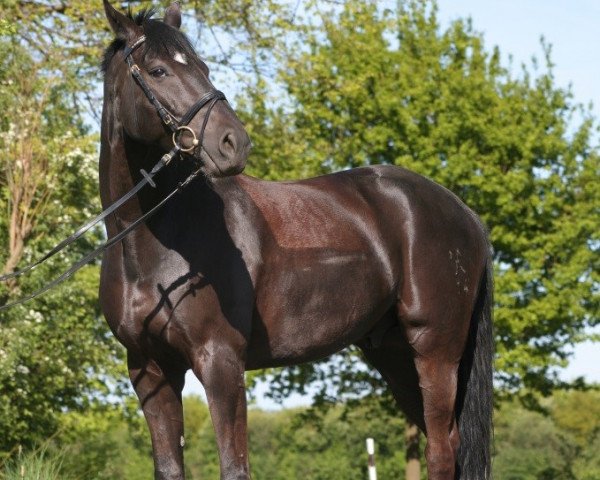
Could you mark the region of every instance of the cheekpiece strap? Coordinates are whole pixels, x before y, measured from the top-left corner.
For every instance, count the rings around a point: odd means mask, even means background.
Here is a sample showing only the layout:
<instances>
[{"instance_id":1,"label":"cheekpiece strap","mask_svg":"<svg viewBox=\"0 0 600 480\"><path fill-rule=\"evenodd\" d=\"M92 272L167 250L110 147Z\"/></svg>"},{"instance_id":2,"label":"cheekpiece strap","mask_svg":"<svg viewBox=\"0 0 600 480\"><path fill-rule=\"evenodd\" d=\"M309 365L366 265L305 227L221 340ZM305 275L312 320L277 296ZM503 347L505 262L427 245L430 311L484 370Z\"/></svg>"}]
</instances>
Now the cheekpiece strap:
<instances>
[{"instance_id":1,"label":"cheekpiece strap","mask_svg":"<svg viewBox=\"0 0 600 480\"><path fill-rule=\"evenodd\" d=\"M123 51L126 61L132 53L146 40L146 36L142 35L130 46L125 47L124 51Z\"/></svg>"},{"instance_id":2,"label":"cheekpiece strap","mask_svg":"<svg viewBox=\"0 0 600 480\"><path fill-rule=\"evenodd\" d=\"M123 52L131 73L142 89L145 95L155 108L163 123L174 133L173 142L177 150L188 151L179 145L177 139L177 135L183 127L187 126L201 109L210 102L209 111L210 112L218 100L226 100L225 94L217 90L211 90L195 103L185 115L181 121L177 121L156 97L142 76L139 66L135 63L132 57L132 53L146 40L146 36L142 35L130 46L126 47ZM208 119L208 112L202 128L202 136ZM192 145L195 148L197 144Z\"/></svg>"},{"instance_id":3,"label":"cheekpiece strap","mask_svg":"<svg viewBox=\"0 0 600 480\"><path fill-rule=\"evenodd\" d=\"M138 83L146 96L155 108L163 123L173 132L177 131L177 126L173 118L165 107L160 102L156 97L145 81L142 75L139 67L134 61L131 55L146 39L146 35L141 35L132 45L125 48L124 50L125 60L130 69L131 73Z\"/></svg>"}]
</instances>

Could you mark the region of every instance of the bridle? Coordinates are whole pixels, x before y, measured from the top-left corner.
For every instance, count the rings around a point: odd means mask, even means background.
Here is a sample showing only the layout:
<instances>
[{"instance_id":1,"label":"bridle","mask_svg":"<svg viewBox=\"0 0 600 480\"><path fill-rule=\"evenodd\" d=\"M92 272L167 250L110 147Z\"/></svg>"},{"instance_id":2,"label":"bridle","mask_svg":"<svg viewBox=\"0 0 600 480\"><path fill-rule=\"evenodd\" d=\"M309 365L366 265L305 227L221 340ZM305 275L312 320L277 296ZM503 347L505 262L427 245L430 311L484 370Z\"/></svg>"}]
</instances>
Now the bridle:
<instances>
[{"instance_id":1,"label":"bridle","mask_svg":"<svg viewBox=\"0 0 600 480\"><path fill-rule=\"evenodd\" d=\"M196 148L202 148L205 130L212 110L219 100L226 100L225 94L213 88L198 100L187 112L180 121L161 103L146 82L139 67L135 62L132 55L137 48L145 42L146 38L143 34L132 44L124 49L123 53L131 74L155 109L163 124L172 131L173 146L169 152L163 155L150 171L140 170L143 178L128 192L99 214L82 226L73 234L58 244L38 260L17 271L1 276L0 281L5 281L22 275L32 270L77 240L94 226L113 213L148 184L152 187L156 187L153 177L180 154L192 152ZM187 178L151 209L136 220L123 230L72 265L69 269L43 287L26 296L7 304L0 306L1 311L20 304L39 296L70 277L85 265L109 248L119 242L134 229L149 218L155 213L176 194L192 182L201 173L201 166L189 173ZM188 125L203 107L208 106L198 137ZM192 136L191 145L187 147L182 144L182 135L185 131Z\"/></svg>"},{"instance_id":2,"label":"bridle","mask_svg":"<svg viewBox=\"0 0 600 480\"><path fill-rule=\"evenodd\" d=\"M197 101L179 121L175 116L160 102L148 85L142 75L139 67L134 61L132 56L135 50L145 42L146 38L143 34L131 45L126 47L123 53L132 75L144 93L147 98L154 107L164 125L170 129L173 135L172 139L174 145L173 149L179 152L191 152L199 145L201 149L205 129L212 109L218 100L226 100L225 96L220 90L212 89ZM188 125L200 110L208 104L208 108L202 126L199 138L197 138L195 133ZM184 147L180 142L182 132L188 132L193 138L192 143L190 147Z\"/></svg>"}]
</instances>

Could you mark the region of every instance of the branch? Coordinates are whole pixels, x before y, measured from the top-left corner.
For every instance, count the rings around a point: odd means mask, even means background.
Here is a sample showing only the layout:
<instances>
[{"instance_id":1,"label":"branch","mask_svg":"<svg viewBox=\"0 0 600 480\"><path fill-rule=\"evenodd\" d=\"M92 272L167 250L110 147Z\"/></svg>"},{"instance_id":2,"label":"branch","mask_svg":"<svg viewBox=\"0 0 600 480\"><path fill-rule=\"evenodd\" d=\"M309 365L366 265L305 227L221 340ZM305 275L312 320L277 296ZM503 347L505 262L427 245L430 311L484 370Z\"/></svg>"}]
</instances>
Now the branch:
<instances>
[{"instance_id":1,"label":"branch","mask_svg":"<svg viewBox=\"0 0 600 480\"><path fill-rule=\"evenodd\" d=\"M44 13L51 14L53 13L64 14L67 8L66 4L61 2L61 5L52 5L42 4L38 2L32 1L26 1L22 0L17 2L17 6L21 7L21 9L25 9L32 8L38 11L42 8L44 9Z\"/></svg>"}]
</instances>

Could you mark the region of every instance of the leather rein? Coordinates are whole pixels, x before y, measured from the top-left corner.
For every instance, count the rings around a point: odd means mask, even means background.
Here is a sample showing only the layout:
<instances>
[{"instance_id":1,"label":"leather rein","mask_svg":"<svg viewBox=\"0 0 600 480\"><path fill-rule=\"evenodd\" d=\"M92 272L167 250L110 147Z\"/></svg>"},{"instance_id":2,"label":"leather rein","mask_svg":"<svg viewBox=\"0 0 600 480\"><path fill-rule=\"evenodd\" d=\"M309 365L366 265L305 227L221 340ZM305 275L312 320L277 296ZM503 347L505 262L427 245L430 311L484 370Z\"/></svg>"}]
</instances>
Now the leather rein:
<instances>
[{"instance_id":1,"label":"leather rein","mask_svg":"<svg viewBox=\"0 0 600 480\"><path fill-rule=\"evenodd\" d=\"M179 155L193 151L197 147L202 148L205 130L212 110L219 100L226 100L225 95L220 91L213 89L199 99L179 121L157 98L144 79L138 66L133 59L132 54L145 41L146 37L141 35L131 46L127 46L123 52L131 74L157 112L163 124L172 131L173 146L170 151L162 156L149 172L143 169L139 170L143 178L128 192L95 217L83 225L67 238L56 245L41 258L21 269L0 277L0 281L6 281L20 276L32 270L73 243L101 221L113 213L148 184L152 187L157 187L152 178ZM119 242L133 230L152 216L177 193L191 183L201 173L201 167L194 171L182 182L156 205L116 235L82 258L59 276L41 288L28 295L10 303L0 306L1 311L26 302L44 293L67 279L92 260L115 244ZM198 138L188 125L204 106L208 106ZM182 137L184 133L190 134L192 138L190 147L182 144Z\"/></svg>"}]
</instances>

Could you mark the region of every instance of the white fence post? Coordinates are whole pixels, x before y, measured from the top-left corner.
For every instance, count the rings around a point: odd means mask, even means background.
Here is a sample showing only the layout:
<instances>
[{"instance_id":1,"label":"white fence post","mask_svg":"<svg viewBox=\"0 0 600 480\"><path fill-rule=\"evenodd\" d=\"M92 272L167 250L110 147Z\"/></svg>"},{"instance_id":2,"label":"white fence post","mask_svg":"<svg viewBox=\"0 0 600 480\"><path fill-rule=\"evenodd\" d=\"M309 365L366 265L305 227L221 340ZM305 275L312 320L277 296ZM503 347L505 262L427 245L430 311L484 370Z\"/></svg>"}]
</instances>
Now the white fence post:
<instances>
[{"instance_id":1,"label":"white fence post","mask_svg":"<svg viewBox=\"0 0 600 480\"><path fill-rule=\"evenodd\" d=\"M366 445L368 456L368 472L369 480L377 480L377 476L375 464L375 455L374 457L375 452L374 439L372 438L366 438Z\"/></svg>"}]
</instances>

